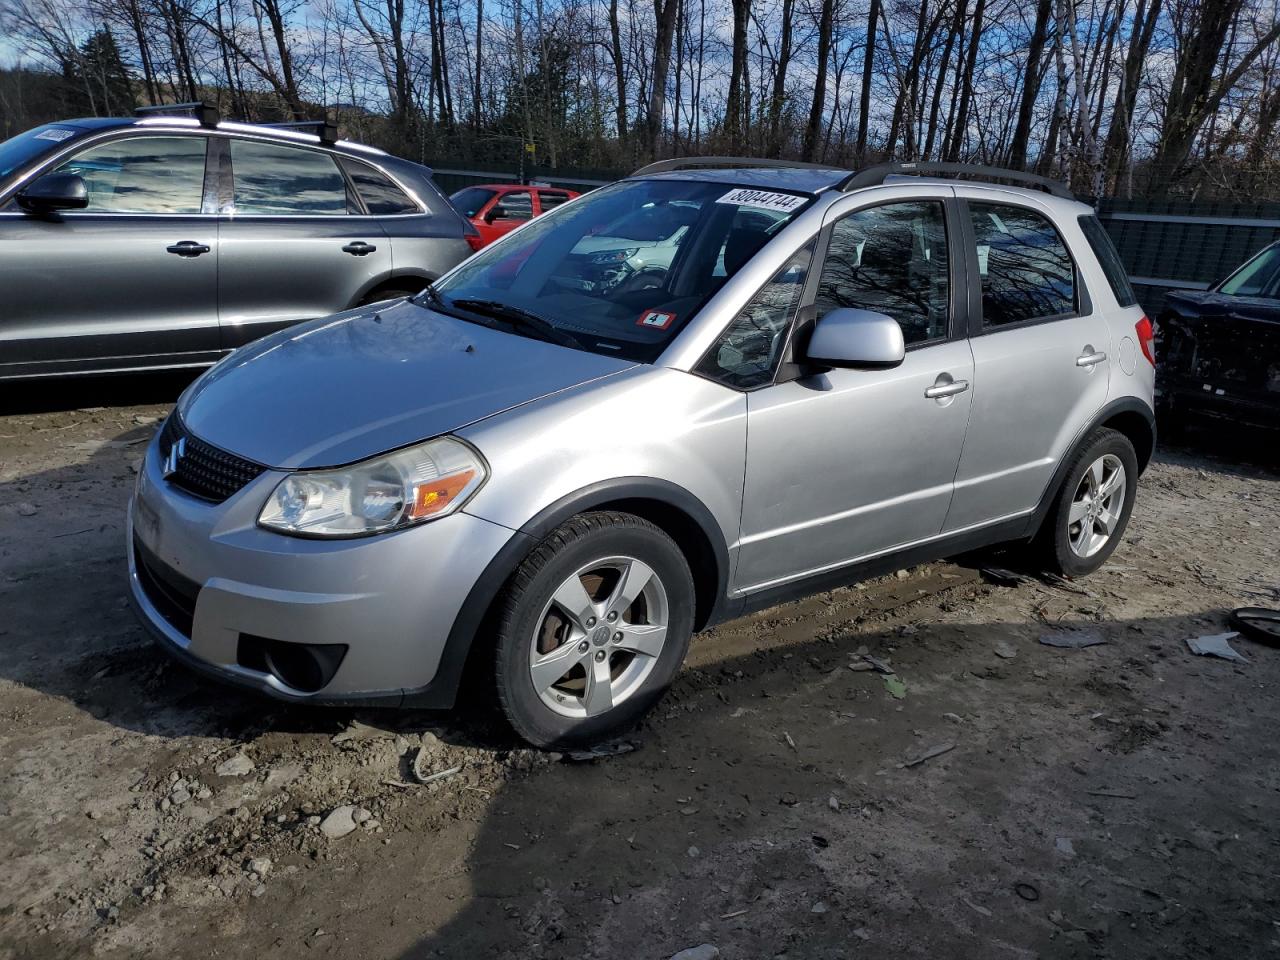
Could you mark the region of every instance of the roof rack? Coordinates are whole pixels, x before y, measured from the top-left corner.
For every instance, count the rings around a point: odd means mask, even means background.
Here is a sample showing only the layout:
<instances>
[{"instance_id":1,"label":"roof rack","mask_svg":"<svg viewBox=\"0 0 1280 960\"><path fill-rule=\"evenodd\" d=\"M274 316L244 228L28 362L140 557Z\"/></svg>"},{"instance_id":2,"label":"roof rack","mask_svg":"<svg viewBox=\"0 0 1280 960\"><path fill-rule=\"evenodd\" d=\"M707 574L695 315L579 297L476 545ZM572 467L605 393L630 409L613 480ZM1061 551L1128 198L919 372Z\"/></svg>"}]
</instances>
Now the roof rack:
<instances>
[{"instance_id":1,"label":"roof rack","mask_svg":"<svg viewBox=\"0 0 1280 960\"><path fill-rule=\"evenodd\" d=\"M316 120L314 121L301 121L270 123L259 124L258 125L272 128L287 129L310 133L317 135L323 144L334 144L338 138L338 130L336 124L325 120Z\"/></svg>"},{"instance_id":2,"label":"roof rack","mask_svg":"<svg viewBox=\"0 0 1280 960\"><path fill-rule=\"evenodd\" d=\"M678 158L654 162L636 170L630 176L644 176L687 168L718 167L778 168L802 168L806 169L839 170L836 166L787 160L721 156L706 156Z\"/></svg>"},{"instance_id":3,"label":"roof rack","mask_svg":"<svg viewBox=\"0 0 1280 960\"><path fill-rule=\"evenodd\" d=\"M1074 200L1074 195L1065 183L1022 171L982 165L952 162L900 162L880 164L851 174L836 188L842 191L849 191L883 184L890 176L971 176L989 180L1003 180L1040 189L1060 198Z\"/></svg>"},{"instance_id":4,"label":"roof rack","mask_svg":"<svg viewBox=\"0 0 1280 960\"><path fill-rule=\"evenodd\" d=\"M192 102L173 104L163 104L136 108L135 115L139 117L168 116L184 116L196 119L204 127L215 127L220 119L218 108L213 104L207 102L197 101Z\"/></svg>"}]
</instances>

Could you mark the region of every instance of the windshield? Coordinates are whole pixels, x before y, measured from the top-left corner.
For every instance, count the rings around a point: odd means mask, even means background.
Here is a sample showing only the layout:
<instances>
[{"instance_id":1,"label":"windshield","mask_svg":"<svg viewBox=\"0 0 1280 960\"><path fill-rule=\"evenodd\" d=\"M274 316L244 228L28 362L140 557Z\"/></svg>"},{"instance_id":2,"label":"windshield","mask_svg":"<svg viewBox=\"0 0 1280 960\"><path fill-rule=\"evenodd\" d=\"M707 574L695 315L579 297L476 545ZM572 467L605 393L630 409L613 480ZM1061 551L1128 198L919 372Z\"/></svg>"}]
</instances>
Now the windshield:
<instances>
[{"instance_id":1,"label":"windshield","mask_svg":"<svg viewBox=\"0 0 1280 960\"><path fill-rule=\"evenodd\" d=\"M61 144L78 133L74 128L51 124L32 129L0 143L0 180L4 179L43 155L55 149Z\"/></svg>"},{"instance_id":2,"label":"windshield","mask_svg":"<svg viewBox=\"0 0 1280 960\"><path fill-rule=\"evenodd\" d=\"M639 180L613 184L538 219L473 257L438 286L438 306L482 310L487 317L502 320L514 309L536 317L583 349L650 363L714 293L812 199L807 195L739 188L725 184L671 180Z\"/></svg>"},{"instance_id":3,"label":"windshield","mask_svg":"<svg viewBox=\"0 0 1280 960\"><path fill-rule=\"evenodd\" d=\"M494 190L476 187L470 187L459 191L451 195L449 199L456 208L467 218L474 218L488 201L496 194Z\"/></svg>"},{"instance_id":4,"label":"windshield","mask_svg":"<svg viewBox=\"0 0 1280 960\"><path fill-rule=\"evenodd\" d=\"M1245 264L1222 284L1218 292L1229 295L1268 298L1280 298L1280 246L1272 246L1265 249Z\"/></svg>"}]
</instances>

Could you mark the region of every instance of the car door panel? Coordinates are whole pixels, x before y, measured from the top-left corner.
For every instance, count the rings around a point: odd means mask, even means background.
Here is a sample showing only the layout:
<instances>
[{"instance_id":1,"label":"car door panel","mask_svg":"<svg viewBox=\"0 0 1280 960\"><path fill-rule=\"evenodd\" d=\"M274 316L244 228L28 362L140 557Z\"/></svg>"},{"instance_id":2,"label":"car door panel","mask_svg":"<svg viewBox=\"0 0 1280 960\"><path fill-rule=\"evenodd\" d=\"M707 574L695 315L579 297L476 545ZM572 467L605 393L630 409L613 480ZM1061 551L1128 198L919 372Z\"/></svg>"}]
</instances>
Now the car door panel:
<instances>
[{"instance_id":1,"label":"car door panel","mask_svg":"<svg viewBox=\"0 0 1280 960\"><path fill-rule=\"evenodd\" d=\"M1049 212L1022 205L984 200L983 193L971 187L973 223L978 223L978 209L996 208L1004 213L997 221L1017 235L1016 218L1035 215L1024 241L1011 244L1005 256L1026 255L1024 266L1007 268L1006 278L1015 289L1011 307L993 291L985 266L989 261L994 272L998 254L994 244L983 244L984 236L971 236L976 288L982 291L979 318L1011 314L1028 318L996 327L980 318L971 341L976 372L972 417L956 479L956 494L945 526L949 532L1024 514L1038 506L1058 464L1107 398L1112 348L1108 324L1102 314L1094 310L1064 241L1053 226ZM1073 288L1063 304L1055 305L1055 297L1065 297L1065 291L1049 289L1069 275ZM1034 317L1036 311L1058 311L1046 317Z\"/></svg>"},{"instance_id":2,"label":"car door panel","mask_svg":"<svg viewBox=\"0 0 1280 960\"><path fill-rule=\"evenodd\" d=\"M966 306L956 279L964 274L953 216L944 216L952 194L941 186L921 193L898 189L891 201L858 207L856 200L833 208L824 225L825 249L813 310L818 315L837 307L855 307L884 313L899 321L909 346L903 363L891 369L834 369L767 386L748 394L748 446L742 523L736 582L741 591L760 590L940 535L949 508L972 401L973 361L965 333Z\"/></svg>"},{"instance_id":3,"label":"car door panel","mask_svg":"<svg viewBox=\"0 0 1280 960\"><path fill-rule=\"evenodd\" d=\"M5 249L0 261L0 284L7 303L0 315L0 377L6 367L37 365L34 372L128 367L179 354L209 355L218 348L217 305L218 242L215 216L202 214L205 140L199 137L132 136L93 145L59 165L56 170L83 176L89 189L89 207L45 216L22 213L13 205L0 214L0 239ZM176 205L186 209L181 213L164 212Z\"/></svg>"}]
</instances>

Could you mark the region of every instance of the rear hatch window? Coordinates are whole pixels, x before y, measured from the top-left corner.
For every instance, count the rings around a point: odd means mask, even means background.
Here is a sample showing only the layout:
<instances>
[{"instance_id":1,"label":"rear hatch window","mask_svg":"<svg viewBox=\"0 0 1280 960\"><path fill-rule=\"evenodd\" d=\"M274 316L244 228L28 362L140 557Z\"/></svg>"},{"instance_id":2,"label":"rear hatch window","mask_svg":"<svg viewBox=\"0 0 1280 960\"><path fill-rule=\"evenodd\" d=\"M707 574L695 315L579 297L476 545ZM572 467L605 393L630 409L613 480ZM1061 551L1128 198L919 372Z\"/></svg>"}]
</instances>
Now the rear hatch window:
<instances>
[{"instance_id":1,"label":"rear hatch window","mask_svg":"<svg viewBox=\"0 0 1280 960\"><path fill-rule=\"evenodd\" d=\"M1118 253L1105 229L1094 215L1084 215L1079 218L1081 228L1108 281L1119 306L1124 307L1134 306L1138 303L1137 298Z\"/></svg>"}]
</instances>

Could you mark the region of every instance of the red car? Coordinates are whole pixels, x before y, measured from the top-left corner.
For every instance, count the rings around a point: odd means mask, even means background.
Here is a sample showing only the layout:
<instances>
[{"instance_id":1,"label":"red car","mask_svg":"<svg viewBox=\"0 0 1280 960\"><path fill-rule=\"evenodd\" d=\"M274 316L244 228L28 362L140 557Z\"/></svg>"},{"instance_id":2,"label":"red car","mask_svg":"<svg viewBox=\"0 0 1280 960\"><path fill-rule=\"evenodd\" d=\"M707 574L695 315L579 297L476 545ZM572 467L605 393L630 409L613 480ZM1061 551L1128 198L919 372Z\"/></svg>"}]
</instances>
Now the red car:
<instances>
[{"instance_id":1,"label":"red car","mask_svg":"<svg viewBox=\"0 0 1280 960\"><path fill-rule=\"evenodd\" d=\"M578 196L577 192L565 189L537 186L498 184L485 184L465 188L451 195L452 204L479 230L479 237L467 237L474 249L478 250L521 224Z\"/></svg>"}]
</instances>

